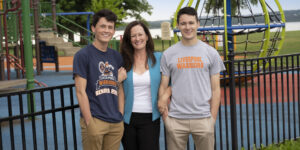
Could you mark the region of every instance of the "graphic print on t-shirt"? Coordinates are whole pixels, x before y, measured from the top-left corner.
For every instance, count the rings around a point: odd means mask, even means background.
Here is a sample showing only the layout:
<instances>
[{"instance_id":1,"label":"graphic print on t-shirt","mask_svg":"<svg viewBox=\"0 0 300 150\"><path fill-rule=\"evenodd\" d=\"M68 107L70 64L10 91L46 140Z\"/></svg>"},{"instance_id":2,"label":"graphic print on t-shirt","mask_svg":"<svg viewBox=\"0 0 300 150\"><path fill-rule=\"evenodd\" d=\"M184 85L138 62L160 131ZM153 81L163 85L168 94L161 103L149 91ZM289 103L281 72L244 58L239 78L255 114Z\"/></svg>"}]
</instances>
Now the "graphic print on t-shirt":
<instances>
[{"instance_id":1,"label":"graphic print on t-shirt","mask_svg":"<svg viewBox=\"0 0 300 150\"><path fill-rule=\"evenodd\" d=\"M114 69L114 68L107 60L106 62L100 61L98 67L100 73L99 80L97 80L96 85L96 96L98 96L105 93L110 93L116 95L118 95L117 90L114 88L111 87L117 87L117 85L116 78L113 73Z\"/></svg>"},{"instance_id":2,"label":"graphic print on t-shirt","mask_svg":"<svg viewBox=\"0 0 300 150\"><path fill-rule=\"evenodd\" d=\"M181 57L177 59L177 69L193 68L203 68L203 64L204 65L201 57L191 56L187 56L185 57Z\"/></svg>"}]
</instances>

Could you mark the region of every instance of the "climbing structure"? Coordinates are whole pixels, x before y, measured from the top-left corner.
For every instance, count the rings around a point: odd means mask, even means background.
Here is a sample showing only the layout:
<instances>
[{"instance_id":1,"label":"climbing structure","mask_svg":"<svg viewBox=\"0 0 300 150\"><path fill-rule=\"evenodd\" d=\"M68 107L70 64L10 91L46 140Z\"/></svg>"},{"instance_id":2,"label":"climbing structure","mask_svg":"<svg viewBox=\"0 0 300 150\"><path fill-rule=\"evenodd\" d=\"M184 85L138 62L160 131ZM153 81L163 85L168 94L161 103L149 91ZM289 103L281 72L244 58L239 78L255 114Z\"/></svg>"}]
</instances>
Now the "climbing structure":
<instances>
[{"instance_id":1,"label":"climbing structure","mask_svg":"<svg viewBox=\"0 0 300 150\"><path fill-rule=\"evenodd\" d=\"M175 12L173 25L174 31L174 40L176 41L180 40L180 32L176 29L177 21L176 19L177 13L182 7L189 6L194 7L197 11L199 15L200 27L198 30L199 39L204 41L215 47L224 58L224 60L228 60L228 55L230 50L234 51L234 59L242 59L264 57L275 56L279 54L283 44L285 33L285 19L283 11L278 1L279 0L268 0L268 2L264 0L199 0L195 1L191 0L187 1L181 0L176 12ZM256 70L262 65L258 65L252 68ZM266 67L269 62L265 62Z\"/></svg>"}]
</instances>

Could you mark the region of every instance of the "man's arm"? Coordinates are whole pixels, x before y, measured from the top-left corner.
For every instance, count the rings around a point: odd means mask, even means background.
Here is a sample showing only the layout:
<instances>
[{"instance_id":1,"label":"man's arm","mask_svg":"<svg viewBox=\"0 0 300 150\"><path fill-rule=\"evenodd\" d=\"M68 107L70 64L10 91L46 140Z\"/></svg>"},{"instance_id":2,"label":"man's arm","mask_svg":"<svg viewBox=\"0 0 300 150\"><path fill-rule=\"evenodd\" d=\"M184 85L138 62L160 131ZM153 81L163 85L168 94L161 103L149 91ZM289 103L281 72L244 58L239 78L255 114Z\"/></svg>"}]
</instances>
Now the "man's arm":
<instances>
[{"instance_id":1,"label":"man's arm","mask_svg":"<svg viewBox=\"0 0 300 150\"><path fill-rule=\"evenodd\" d=\"M83 118L86 124L87 125L88 125L92 117L91 113L90 108L88 97L86 93L86 90L87 80L83 78L78 75L75 75L75 82L76 94L80 108L81 112L82 112Z\"/></svg>"},{"instance_id":2,"label":"man's arm","mask_svg":"<svg viewBox=\"0 0 300 150\"><path fill-rule=\"evenodd\" d=\"M160 86L159 89L159 95L158 104L158 108L161 114L167 115L168 107L167 108L168 104L168 100L171 95L171 87L168 87L170 78L167 76L162 75L161 80Z\"/></svg>"},{"instance_id":3,"label":"man's arm","mask_svg":"<svg viewBox=\"0 0 300 150\"><path fill-rule=\"evenodd\" d=\"M212 94L210 105L211 109L211 113L212 117L216 120L217 119L218 111L219 110L221 93L220 86L220 75L218 74L214 74L216 75L212 75L210 80L211 84Z\"/></svg>"}]
</instances>

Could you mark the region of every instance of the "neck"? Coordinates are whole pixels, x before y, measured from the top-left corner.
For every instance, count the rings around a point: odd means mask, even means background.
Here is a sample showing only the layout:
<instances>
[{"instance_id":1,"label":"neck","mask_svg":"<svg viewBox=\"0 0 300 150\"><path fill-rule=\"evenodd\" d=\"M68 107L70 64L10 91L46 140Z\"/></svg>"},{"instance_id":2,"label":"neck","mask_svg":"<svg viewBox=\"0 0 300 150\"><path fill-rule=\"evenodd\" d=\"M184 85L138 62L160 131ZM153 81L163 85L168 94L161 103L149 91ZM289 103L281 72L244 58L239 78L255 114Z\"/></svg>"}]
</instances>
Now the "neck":
<instances>
[{"instance_id":1,"label":"neck","mask_svg":"<svg viewBox=\"0 0 300 150\"><path fill-rule=\"evenodd\" d=\"M107 51L108 43L102 43L95 41L94 40L93 44L97 49L103 52L106 52Z\"/></svg>"},{"instance_id":2,"label":"neck","mask_svg":"<svg viewBox=\"0 0 300 150\"><path fill-rule=\"evenodd\" d=\"M137 58L142 59L140 58L145 58L147 55L145 48L144 50L134 50L134 57Z\"/></svg>"},{"instance_id":3,"label":"neck","mask_svg":"<svg viewBox=\"0 0 300 150\"><path fill-rule=\"evenodd\" d=\"M182 44L185 46L192 46L196 44L197 44L198 40L197 38L193 38L195 39L188 40L182 39Z\"/></svg>"},{"instance_id":4,"label":"neck","mask_svg":"<svg viewBox=\"0 0 300 150\"><path fill-rule=\"evenodd\" d=\"M147 55L146 50L137 50L139 51L134 51L134 63L143 63L143 65L145 61L146 63Z\"/></svg>"}]
</instances>

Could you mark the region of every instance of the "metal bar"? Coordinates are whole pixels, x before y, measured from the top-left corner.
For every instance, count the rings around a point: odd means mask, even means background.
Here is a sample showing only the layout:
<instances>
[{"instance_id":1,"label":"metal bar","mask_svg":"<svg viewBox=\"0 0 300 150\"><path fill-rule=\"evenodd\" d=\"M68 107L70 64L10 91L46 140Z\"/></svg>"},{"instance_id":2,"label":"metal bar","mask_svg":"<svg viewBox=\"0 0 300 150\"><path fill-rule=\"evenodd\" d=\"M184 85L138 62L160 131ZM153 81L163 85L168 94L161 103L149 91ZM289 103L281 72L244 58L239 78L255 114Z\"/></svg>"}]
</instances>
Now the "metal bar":
<instances>
[{"instance_id":1,"label":"metal bar","mask_svg":"<svg viewBox=\"0 0 300 150\"><path fill-rule=\"evenodd\" d=\"M242 26L235 26L227 27L228 30L233 30L242 29L240 30L247 29L267 29L268 27L268 25L244 25ZM210 31L223 30L226 28L224 27L201 27L196 30L198 31ZM271 23L270 28L274 28L285 27L285 23L280 23L282 24L272 24ZM180 30L176 29L173 30L173 32L178 33L176 32L180 32Z\"/></svg>"},{"instance_id":2,"label":"metal bar","mask_svg":"<svg viewBox=\"0 0 300 150\"><path fill-rule=\"evenodd\" d=\"M293 124L294 128L293 127L294 131L294 135L293 139L296 139L297 135L296 137L296 107L295 109L296 105L295 100L296 99L295 94L295 88L296 90L295 86L295 82L292 82L292 89L293 93L292 91L293 99L292 97L293 101L293 122L294 120ZM292 74L291 72L292 76L292 81L295 81L295 77L294 76L295 73L294 70L295 72L294 67L294 56L292 56L292 70L291 68Z\"/></svg>"},{"instance_id":3,"label":"metal bar","mask_svg":"<svg viewBox=\"0 0 300 150\"><path fill-rule=\"evenodd\" d=\"M288 115L288 138L291 139L291 134L290 119L290 101L289 86L289 74L288 70L286 72L286 87L287 93L286 91L287 97L287 103L288 109L287 107ZM288 64L289 66L289 62L288 58L290 57L286 57L286 67L287 69L289 68Z\"/></svg>"},{"instance_id":4,"label":"metal bar","mask_svg":"<svg viewBox=\"0 0 300 150\"><path fill-rule=\"evenodd\" d=\"M75 117L75 113L74 109L75 108L71 109L72 121L73 137L74 144L73 147L74 145L74 150L77 150L77 144L76 131L77 133L76 128ZM71 106L74 106L74 101L73 92L73 88L71 87L69 88L70 94L70 102Z\"/></svg>"},{"instance_id":5,"label":"metal bar","mask_svg":"<svg viewBox=\"0 0 300 150\"><path fill-rule=\"evenodd\" d=\"M263 76L264 92L264 107L265 113L264 111L265 117L265 132L266 140L266 144L267 146L269 142L268 141L268 113L267 109L268 111L267 97L266 84L267 86L266 79L266 63L267 65L266 61L263 61Z\"/></svg>"},{"instance_id":6,"label":"metal bar","mask_svg":"<svg viewBox=\"0 0 300 150\"><path fill-rule=\"evenodd\" d=\"M55 109L55 104L54 93L53 89L51 90L50 91L51 102L52 114L52 119L53 129L53 133L54 143L55 149L58 149L57 135L56 122L56 116L55 111L52 110Z\"/></svg>"},{"instance_id":7,"label":"metal bar","mask_svg":"<svg viewBox=\"0 0 300 150\"><path fill-rule=\"evenodd\" d=\"M271 135L272 135L271 137L272 141L271 139L272 143L276 142L274 140L274 125L273 120L274 122L273 117L274 117L273 112L273 91L272 93L273 86L272 81L273 83L272 78L272 63L268 63L269 65L269 80L270 92L269 90L270 94L270 101L271 115L270 113L271 117ZM268 59L268 62L272 62L272 59Z\"/></svg>"},{"instance_id":8,"label":"metal bar","mask_svg":"<svg viewBox=\"0 0 300 150\"><path fill-rule=\"evenodd\" d=\"M52 4L51 2L52 8L52 19L54 23L53 26L53 31L57 32L56 19L56 4L55 0L51 0Z\"/></svg>"},{"instance_id":9,"label":"metal bar","mask_svg":"<svg viewBox=\"0 0 300 150\"><path fill-rule=\"evenodd\" d=\"M23 101L22 94L18 94L19 100L19 105L20 113L21 119L20 117L21 123L21 130L22 134L21 132L22 138L22 146L23 150L26 150L26 143L25 128L24 120L23 113L24 115L23 105Z\"/></svg>"},{"instance_id":10,"label":"metal bar","mask_svg":"<svg viewBox=\"0 0 300 150\"><path fill-rule=\"evenodd\" d=\"M223 138L222 125L222 112L221 114L222 110L222 107L218 108L220 109L218 113L219 119L219 128L220 144L220 149L223 150L223 140L222 136ZM221 83L223 82L222 86L223 85L224 100L223 100L225 103L226 95L227 95L226 92L226 76L223 76L222 80L221 78ZM227 105L228 104L224 103L224 107L227 107Z\"/></svg>"},{"instance_id":11,"label":"metal bar","mask_svg":"<svg viewBox=\"0 0 300 150\"><path fill-rule=\"evenodd\" d=\"M47 127L45 115L43 112L42 117L43 131L44 145L44 149L47 150L48 150L47 134ZM41 105L41 111L45 111L45 105L44 92L42 91L40 91Z\"/></svg>"},{"instance_id":12,"label":"metal bar","mask_svg":"<svg viewBox=\"0 0 300 150\"><path fill-rule=\"evenodd\" d=\"M41 61L40 59L41 57L39 43L40 39L39 41L39 35L38 31L39 25L39 19L38 8L39 0L34 0L33 3L34 19L34 30L35 44L36 42L35 46L36 60L36 65L37 75L40 75L41 73Z\"/></svg>"},{"instance_id":13,"label":"metal bar","mask_svg":"<svg viewBox=\"0 0 300 150\"><path fill-rule=\"evenodd\" d=\"M89 43L88 44L92 43L90 42L91 40L91 34L90 30L91 32L90 25L90 15L88 15L87 18L86 26L87 28L87 34L89 41L88 39Z\"/></svg>"},{"instance_id":14,"label":"metal bar","mask_svg":"<svg viewBox=\"0 0 300 150\"><path fill-rule=\"evenodd\" d=\"M279 94L278 84L279 80L278 82L278 73L275 73L275 92L276 96L275 94L276 98L276 114L277 120L276 118L277 122L277 143L281 142L280 141L280 129L279 118L280 120L279 115L279 97L278 92ZM275 64L274 62L275 66L275 72L277 72L277 67L278 69L277 62L277 58L275 58Z\"/></svg>"},{"instance_id":15,"label":"metal bar","mask_svg":"<svg viewBox=\"0 0 300 150\"><path fill-rule=\"evenodd\" d=\"M242 99L241 92L242 94L241 87L242 85L241 84L242 80L241 82L241 72L240 68L241 66L241 62L238 62L238 77L239 75L238 81L239 81L238 83L239 95L240 111L240 126L241 132L240 130L241 134L241 147L244 147L244 136L242 128L243 130L243 118L242 105L243 107L242 103Z\"/></svg>"},{"instance_id":16,"label":"metal bar","mask_svg":"<svg viewBox=\"0 0 300 150\"><path fill-rule=\"evenodd\" d=\"M13 124L13 120L9 120L9 124L10 134L11 149L14 150L15 149L14 140L14 133ZM11 96L8 96L8 114L10 118L12 115L12 107L11 100Z\"/></svg>"},{"instance_id":17,"label":"metal bar","mask_svg":"<svg viewBox=\"0 0 300 150\"><path fill-rule=\"evenodd\" d=\"M166 138L164 138L165 144L165 150L168 150L167 146L167 142ZM166 128L164 124L164 137L166 137Z\"/></svg>"},{"instance_id":18,"label":"metal bar","mask_svg":"<svg viewBox=\"0 0 300 150\"><path fill-rule=\"evenodd\" d=\"M0 122L0 149L2 150L3 149L2 140L2 122Z\"/></svg>"},{"instance_id":19,"label":"metal bar","mask_svg":"<svg viewBox=\"0 0 300 150\"><path fill-rule=\"evenodd\" d=\"M249 105L248 95L248 91L247 76L246 78L247 74L247 66L245 61L244 66L245 73L244 76L245 74L244 80L245 88L245 92L246 108L246 119L247 125L246 123L247 129L247 146L249 150L250 148L250 134L249 127L250 129L249 124L249 107L248 109Z\"/></svg>"},{"instance_id":20,"label":"metal bar","mask_svg":"<svg viewBox=\"0 0 300 150\"><path fill-rule=\"evenodd\" d=\"M37 144L36 131L35 116L33 113L34 111L29 112L31 113L31 119L32 127L33 141L34 150L37 150ZM35 107L32 105L34 105L33 98L34 100L33 94L34 93L30 92L30 102L31 108Z\"/></svg>"},{"instance_id":21,"label":"metal bar","mask_svg":"<svg viewBox=\"0 0 300 150\"><path fill-rule=\"evenodd\" d=\"M94 12L62 12L60 13L56 13L57 16L61 16L72 15L94 15ZM41 13L42 16L52 16L52 13Z\"/></svg>"},{"instance_id":22,"label":"metal bar","mask_svg":"<svg viewBox=\"0 0 300 150\"><path fill-rule=\"evenodd\" d=\"M66 122L65 111L63 108L62 113L62 117L63 129L64 145L65 149L68 149L67 135L66 128ZM61 107L64 108L65 107L64 100L64 92L62 87L60 90Z\"/></svg>"},{"instance_id":23,"label":"metal bar","mask_svg":"<svg viewBox=\"0 0 300 150\"><path fill-rule=\"evenodd\" d=\"M300 57L298 54L297 56L297 79L298 83L297 84L298 90L297 94L298 92L297 97L298 95L298 101L297 99L298 103L298 130L300 135Z\"/></svg>"},{"instance_id":24,"label":"metal bar","mask_svg":"<svg viewBox=\"0 0 300 150\"><path fill-rule=\"evenodd\" d=\"M30 21L30 6L29 8L30 1L28 0L23 0L21 4L22 6L22 16L23 26L22 24L23 30L24 40L25 56L25 60L26 66L25 64L26 71L27 85L27 89L33 89L34 87L34 81L33 64L33 60L32 55L33 57L32 50L31 36ZM32 107L31 110L34 111L34 107Z\"/></svg>"},{"instance_id":25,"label":"metal bar","mask_svg":"<svg viewBox=\"0 0 300 150\"><path fill-rule=\"evenodd\" d=\"M255 96L254 92L255 94L254 85L254 76L253 65L253 61L250 61L251 71L251 81L252 97L252 105L253 103L252 107L253 123L253 134L254 134L253 138L255 138L252 140L255 142L253 142L256 149L257 144L256 146L256 119L255 115L256 117L255 110L255 105L256 107L255 100Z\"/></svg>"},{"instance_id":26,"label":"metal bar","mask_svg":"<svg viewBox=\"0 0 300 150\"><path fill-rule=\"evenodd\" d=\"M281 80L282 92L281 90L282 94L281 96L282 106L282 117L283 131L283 140L284 140L286 139L285 134L285 118L284 109L285 111L284 106L285 106L284 103L284 79L283 74L284 76L283 71L283 57L280 58L281 64L280 68L281 72Z\"/></svg>"},{"instance_id":27,"label":"metal bar","mask_svg":"<svg viewBox=\"0 0 300 150\"><path fill-rule=\"evenodd\" d=\"M224 95L225 99L224 111L225 113L224 112L225 118L225 132L226 140L225 140L226 142L226 146L227 150L231 149L229 147L230 144L229 141L229 129L228 125L229 127L228 123L229 119L228 118L228 112L227 105L228 107L227 103L228 105L227 92L227 88L225 85L224 87L225 93L224 91L225 97Z\"/></svg>"},{"instance_id":28,"label":"metal bar","mask_svg":"<svg viewBox=\"0 0 300 150\"><path fill-rule=\"evenodd\" d=\"M260 91L260 74L258 74L257 79L257 92L259 96L258 97L259 116L259 131L260 137L259 146L261 146L262 142L263 138L262 140L262 127L261 112L261 99L260 94L261 96ZM257 65L258 66L259 66L260 62L258 59L256 63Z\"/></svg>"}]
</instances>

